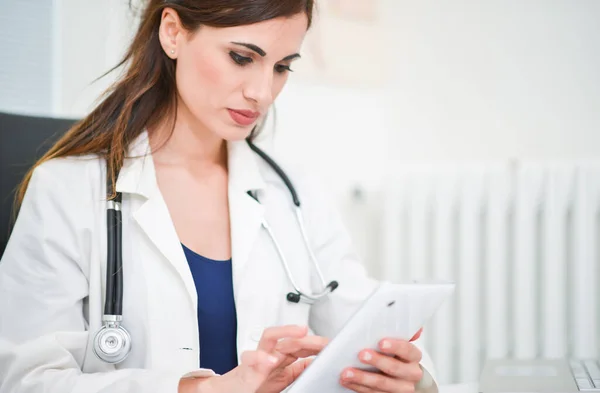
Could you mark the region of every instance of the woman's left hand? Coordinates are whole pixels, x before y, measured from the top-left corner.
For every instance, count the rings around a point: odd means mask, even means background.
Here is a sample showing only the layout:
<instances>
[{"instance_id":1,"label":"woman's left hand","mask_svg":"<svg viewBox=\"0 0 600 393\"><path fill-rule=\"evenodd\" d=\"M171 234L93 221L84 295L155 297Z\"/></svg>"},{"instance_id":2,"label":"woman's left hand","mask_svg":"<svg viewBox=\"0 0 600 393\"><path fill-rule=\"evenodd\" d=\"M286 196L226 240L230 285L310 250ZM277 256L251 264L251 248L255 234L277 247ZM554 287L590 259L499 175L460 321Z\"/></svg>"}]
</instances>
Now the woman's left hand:
<instances>
[{"instance_id":1,"label":"woman's left hand","mask_svg":"<svg viewBox=\"0 0 600 393\"><path fill-rule=\"evenodd\" d=\"M364 350L359 353L359 359L365 364L381 370L377 373L351 368L345 369L342 373L340 382L345 387L357 393L373 393L377 392L396 393L411 393L415 391L415 386L422 378L423 372L419 364L422 357L421 351L409 341L387 338L380 341L379 346L379 351L369 350ZM419 332L411 341L415 340L421 332Z\"/></svg>"}]
</instances>

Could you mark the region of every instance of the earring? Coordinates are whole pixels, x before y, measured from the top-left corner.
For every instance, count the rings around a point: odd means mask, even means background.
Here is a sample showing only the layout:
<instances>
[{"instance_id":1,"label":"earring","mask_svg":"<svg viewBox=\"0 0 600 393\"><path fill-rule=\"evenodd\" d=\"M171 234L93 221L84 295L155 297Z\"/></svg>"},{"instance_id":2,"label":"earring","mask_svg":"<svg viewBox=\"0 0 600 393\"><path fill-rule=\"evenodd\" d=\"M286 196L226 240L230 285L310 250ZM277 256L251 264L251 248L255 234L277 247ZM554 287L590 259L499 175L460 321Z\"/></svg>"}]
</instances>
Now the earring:
<instances>
[{"instance_id":1,"label":"earring","mask_svg":"<svg viewBox=\"0 0 600 393\"><path fill-rule=\"evenodd\" d=\"M175 54L175 50L173 49L172 48L170 52L172 55Z\"/></svg>"}]
</instances>

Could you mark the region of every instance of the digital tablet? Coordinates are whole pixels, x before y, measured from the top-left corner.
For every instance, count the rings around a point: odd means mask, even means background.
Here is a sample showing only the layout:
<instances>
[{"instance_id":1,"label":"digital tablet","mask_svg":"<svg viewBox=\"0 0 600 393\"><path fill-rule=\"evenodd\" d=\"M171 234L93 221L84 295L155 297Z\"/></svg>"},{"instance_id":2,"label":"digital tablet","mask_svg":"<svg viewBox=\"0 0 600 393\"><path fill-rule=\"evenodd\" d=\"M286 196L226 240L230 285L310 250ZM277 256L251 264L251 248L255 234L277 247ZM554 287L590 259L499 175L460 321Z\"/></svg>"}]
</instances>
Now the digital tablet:
<instances>
[{"instance_id":1,"label":"digital tablet","mask_svg":"<svg viewBox=\"0 0 600 393\"><path fill-rule=\"evenodd\" d=\"M343 370L348 367L374 371L358 359L359 351L370 348L378 351L379 340L388 337L410 340L454 291L454 284L447 282L396 284L383 282L364 302L339 332L321 352L286 392L291 393L321 392L334 393L349 392L339 382Z\"/></svg>"}]
</instances>

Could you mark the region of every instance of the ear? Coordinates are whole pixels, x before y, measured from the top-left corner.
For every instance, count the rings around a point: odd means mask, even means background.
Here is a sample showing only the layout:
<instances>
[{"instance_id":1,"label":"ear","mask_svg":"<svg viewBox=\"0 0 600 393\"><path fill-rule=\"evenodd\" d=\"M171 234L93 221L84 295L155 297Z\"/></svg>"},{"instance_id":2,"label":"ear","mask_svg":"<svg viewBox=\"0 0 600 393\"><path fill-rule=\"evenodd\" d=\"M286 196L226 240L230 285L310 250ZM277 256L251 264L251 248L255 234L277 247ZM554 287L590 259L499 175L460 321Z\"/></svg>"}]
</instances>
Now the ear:
<instances>
[{"instance_id":1,"label":"ear","mask_svg":"<svg viewBox=\"0 0 600 393\"><path fill-rule=\"evenodd\" d=\"M167 56L173 59L177 59L178 51L185 34L185 31L182 25L179 17L176 11L168 7L163 10L161 17L161 23L159 27L159 38L161 45Z\"/></svg>"}]
</instances>

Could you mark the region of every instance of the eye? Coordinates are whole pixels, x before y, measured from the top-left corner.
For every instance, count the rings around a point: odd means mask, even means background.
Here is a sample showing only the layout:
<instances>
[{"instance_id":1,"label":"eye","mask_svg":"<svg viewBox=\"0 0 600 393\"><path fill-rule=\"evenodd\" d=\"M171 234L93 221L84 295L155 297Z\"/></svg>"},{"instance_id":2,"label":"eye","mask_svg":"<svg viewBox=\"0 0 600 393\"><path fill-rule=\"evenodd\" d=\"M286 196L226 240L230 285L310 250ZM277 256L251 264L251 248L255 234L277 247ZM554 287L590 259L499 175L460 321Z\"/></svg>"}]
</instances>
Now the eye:
<instances>
[{"instance_id":1,"label":"eye","mask_svg":"<svg viewBox=\"0 0 600 393\"><path fill-rule=\"evenodd\" d=\"M275 70L276 72L281 74L287 72L293 72L293 70L288 66L279 64L275 66Z\"/></svg>"},{"instance_id":2,"label":"eye","mask_svg":"<svg viewBox=\"0 0 600 393\"><path fill-rule=\"evenodd\" d=\"M234 62L241 66L243 66L252 62L252 58L243 56L235 52L231 51L229 53Z\"/></svg>"}]
</instances>

